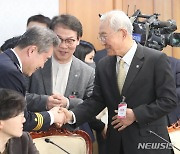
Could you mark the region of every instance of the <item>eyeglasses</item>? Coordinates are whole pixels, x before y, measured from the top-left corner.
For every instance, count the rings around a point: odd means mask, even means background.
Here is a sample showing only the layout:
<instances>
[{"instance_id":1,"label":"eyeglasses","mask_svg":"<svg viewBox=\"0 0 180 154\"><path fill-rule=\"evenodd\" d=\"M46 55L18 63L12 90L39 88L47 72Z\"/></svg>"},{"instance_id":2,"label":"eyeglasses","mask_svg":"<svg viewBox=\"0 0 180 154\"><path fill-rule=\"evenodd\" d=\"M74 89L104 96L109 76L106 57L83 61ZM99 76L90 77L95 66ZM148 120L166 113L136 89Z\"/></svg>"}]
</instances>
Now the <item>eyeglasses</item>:
<instances>
[{"instance_id":1,"label":"eyeglasses","mask_svg":"<svg viewBox=\"0 0 180 154\"><path fill-rule=\"evenodd\" d=\"M76 40L74 39L69 38L67 39L62 39L62 38L58 36L60 40L60 44L62 44L64 41L67 46L72 46Z\"/></svg>"},{"instance_id":2,"label":"eyeglasses","mask_svg":"<svg viewBox=\"0 0 180 154\"><path fill-rule=\"evenodd\" d=\"M105 43L108 38L109 37L115 33L116 33L120 30L113 32L109 34L99 34L99 35L98 39L103 43Z\"/></svg>"},{"instance_id":3,"label":"eyeglasses","mask_svg":"<svg viewBox=\"0 0 180 154\"><path fill-rule=\"evenodd\" d=\"M106 40L108 36L107 35L105 36L101 35L100 34L98 38L101 43L105 43Z\"/></svg>"}]
</instances>

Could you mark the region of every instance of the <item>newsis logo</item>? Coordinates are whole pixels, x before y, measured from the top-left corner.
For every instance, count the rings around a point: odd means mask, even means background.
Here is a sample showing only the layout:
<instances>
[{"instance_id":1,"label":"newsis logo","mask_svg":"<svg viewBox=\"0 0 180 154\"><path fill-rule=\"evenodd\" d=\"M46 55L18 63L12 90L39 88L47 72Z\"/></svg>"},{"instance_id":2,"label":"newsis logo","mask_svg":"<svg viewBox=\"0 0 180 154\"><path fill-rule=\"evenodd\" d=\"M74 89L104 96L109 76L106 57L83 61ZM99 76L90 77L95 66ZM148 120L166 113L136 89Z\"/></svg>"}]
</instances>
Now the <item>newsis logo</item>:
<instances>
[{"instance_id":1,"label":"newsis logo","mask_svg":"<svg viewBox=\"0 0 180 154\"><path fill-rule=\"evenodd\" d=\"M172 144L170 143L138 143L138 147L136 148L141 149L150 149L148 150L157 149L172 149Z\"/></svg>"}]
</instances>

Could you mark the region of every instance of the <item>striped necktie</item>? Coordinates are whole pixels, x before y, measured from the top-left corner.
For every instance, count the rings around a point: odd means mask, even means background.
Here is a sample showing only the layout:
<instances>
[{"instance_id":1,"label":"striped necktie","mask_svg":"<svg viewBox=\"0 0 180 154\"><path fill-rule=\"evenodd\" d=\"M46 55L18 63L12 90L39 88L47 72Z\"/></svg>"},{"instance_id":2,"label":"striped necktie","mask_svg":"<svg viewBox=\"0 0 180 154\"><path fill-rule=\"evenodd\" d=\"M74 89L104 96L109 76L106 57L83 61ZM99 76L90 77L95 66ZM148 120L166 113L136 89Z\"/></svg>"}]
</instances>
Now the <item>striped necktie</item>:
<instances>
[{"instance_id":1,"label":"striped necktie","mask_svg":"<svg viewBox=\"0 0 180 154\"><path fill-rule=\"evenodd\" d=\"M123 59L122 58L119 62L119 68L118 75L118 79L117 79L118 81L118 85L120 93L121 95L122 91L122 90L126 76L125 68L124 67L124 63L125 63Z\"/></svg>"}]
</instances>

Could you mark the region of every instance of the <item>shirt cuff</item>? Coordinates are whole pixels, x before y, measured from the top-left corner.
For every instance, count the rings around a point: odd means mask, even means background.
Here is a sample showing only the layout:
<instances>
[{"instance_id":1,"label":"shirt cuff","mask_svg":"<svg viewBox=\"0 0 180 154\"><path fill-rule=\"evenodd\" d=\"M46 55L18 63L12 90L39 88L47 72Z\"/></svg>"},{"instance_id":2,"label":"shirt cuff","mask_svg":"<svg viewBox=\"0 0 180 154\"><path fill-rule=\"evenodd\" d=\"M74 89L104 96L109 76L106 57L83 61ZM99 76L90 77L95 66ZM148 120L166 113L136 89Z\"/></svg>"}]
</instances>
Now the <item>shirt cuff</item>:
<instances>
[{"instance_id":1,"label":"shirt cuff","mask_svg":"<svg viewBox=\"0 0 180 154\"><path fill-rule=\"evenodd\" d=\"M68 124L75 124L76 123L76 119L75 115L72 111L68 111L72 113L72 117L73 117L72 121L69 121Z\"/></svg>"},{"instance_id":2,"label":"shirt cuff","mask_svg":"<svg viewBox=\"0 0 180 154\"><path fill-rule=\"evenodd\" d=\"M52 111L46 111L49 113L51 121L50 120L50 124L51 126L54 122L54 115L50 112Z\"/></svg>"},{"instance_id":3,"label":"shirt cuff","mask_svg":"<svg viewBox=\"0 0 180 154\"><path fill-rule=\"evenodd\" d=\"M70 99L66 98L67 100L67 102L66 109L70 108L69 107L69 100Z\"/></svg>"}]
</instances>

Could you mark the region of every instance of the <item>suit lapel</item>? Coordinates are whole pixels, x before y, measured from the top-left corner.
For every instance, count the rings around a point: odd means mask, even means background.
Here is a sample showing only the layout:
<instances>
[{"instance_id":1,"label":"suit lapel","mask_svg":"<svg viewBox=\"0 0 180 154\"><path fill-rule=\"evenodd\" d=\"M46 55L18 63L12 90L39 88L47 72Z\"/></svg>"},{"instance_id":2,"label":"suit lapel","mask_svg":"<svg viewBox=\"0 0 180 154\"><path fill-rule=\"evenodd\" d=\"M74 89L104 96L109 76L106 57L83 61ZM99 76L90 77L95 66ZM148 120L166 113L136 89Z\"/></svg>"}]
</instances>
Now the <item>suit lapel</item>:
<instances>
[{"instance_id":1,"label":"suit lapel","mask_svg":"<svg viewBox=\"0 0 180 154\"><path fill-rule=\"evenodd\" d=\"M44 64L47 66L44 66L44 69L41 69L42 75L42 77L46 93L46 94L51 95L52 93L52 59L50 59Z\"/></svg>"},{"instance_id":2,"label":"suit lapel","mask_svg":"<svg viewBox=\"0 0 180 154\"><path fill-rule=\"evenodd\" d=\"M65 96L68 97L72 94L71 91L73 92L77 92L78 86L77 84L80 76L80 72L79 68L80 68L79 64L77 62L76 58L73 56L71 65L69 75L67 84L65 92Z\"/></svg>"},{"instance_id":3,"label":"suit lapel","mask_svg":"<svg viewBox=\"0 0 180 154\"><path fill-rule=\"evenodd\" d=\"M126 94L124 93L128 92L128 89L132 83L137 74L140 70L143 64L144 53L143 52L143 48L142 46L138 44L138 46L135 54L131 63L127 76L125 81L124 86L122 90L122 94Z\"/></svg>"},{"instance_id":4,"label":"suit lapel","mask_svg":"<svg viewBox=\"0 0 180 154\"><path fill-rule=\"evenodd\" d=\"M19 65L19 64L18 60L16 56L13 52L13 51L9 49L3 52L7 55L8 55L13 62Z\"/></svg>"},{"instance_id":5,"label":"suit lapel","mask_svg":"<svg viewBox=\"0 0 180 154\"><path fill-rule=\"evenodd\" d=\"M113 67L108 69L112 70L111 71L110 75L112 76L112 81L115 81L111 83L114 84L111 86L115 88L113 88L115 94L119 96L120 94L117 81L117 76L116 67L117 59L115 55L114 57L112 57L111 65L109 65Z\"/></svg>"},{"instance_id":6,"label":"suit lapel","mask_svg":"<svg viewBox=\"0 0 180 154\"><path fill-rule=\"evenodd\" d=\"M109 63L105 69L104 67L106 74L105 72L104 76L107 76L106 82L110 82L109 92L110 90L113 96L111 97L115 100L114 101L112 101L116 103L121 101L119 101L120 99L120 94L117 81L116 65L117 60L116 56L109 56L109 58L110 58L108 63Z\"/></svg>"},{"instance_id":7,"label":"suit lapel","mask_svg":"<svg viewBox=\"0 0 180 154\"><path fill-rule=\"evenodd\" d=\"M19 71L21 72L20 65L18 60L16 56L13 52L13 51L9 49L3 52L14 62L14 63Z\"/></svg>"}]
</instances>

